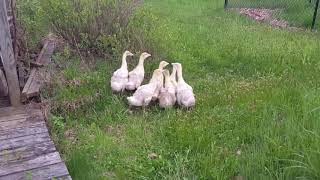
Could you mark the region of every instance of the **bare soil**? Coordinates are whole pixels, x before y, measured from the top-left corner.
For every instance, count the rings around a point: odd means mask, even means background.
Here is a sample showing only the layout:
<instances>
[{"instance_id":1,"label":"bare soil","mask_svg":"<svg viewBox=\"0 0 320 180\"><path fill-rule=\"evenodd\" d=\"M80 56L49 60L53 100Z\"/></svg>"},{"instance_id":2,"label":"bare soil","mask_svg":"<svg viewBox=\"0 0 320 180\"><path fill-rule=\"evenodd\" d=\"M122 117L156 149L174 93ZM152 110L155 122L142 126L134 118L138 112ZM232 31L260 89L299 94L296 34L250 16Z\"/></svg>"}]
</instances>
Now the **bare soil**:
<instances>
[{"instance_id":1,"label":"bare soil","mask_svg":"<svg viewBox=\"0 0 320 180\"><path fill-rule=\"evenodd\" d=\"M259 22L267 23L274 27L279 28L288 28L289 26L289 22L285 20L279 19L274 17L274 14L279 12L282 9L277 9L273 10L269 9L264 9L246 8L234 8L233 10L240 13L242 15L244 15Z\"/></svg>"}]
</instances>

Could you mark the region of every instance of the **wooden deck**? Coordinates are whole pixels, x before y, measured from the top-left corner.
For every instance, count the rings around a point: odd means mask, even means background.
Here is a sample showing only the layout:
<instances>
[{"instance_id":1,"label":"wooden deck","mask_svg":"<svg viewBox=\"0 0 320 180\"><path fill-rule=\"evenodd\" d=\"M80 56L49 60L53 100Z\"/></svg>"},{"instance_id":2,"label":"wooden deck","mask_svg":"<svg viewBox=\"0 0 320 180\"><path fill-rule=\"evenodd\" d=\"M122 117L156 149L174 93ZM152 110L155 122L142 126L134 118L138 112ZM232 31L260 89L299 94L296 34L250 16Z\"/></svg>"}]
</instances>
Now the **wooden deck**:
<instances>
[{"instance_id":1,"label":"wooden deck","mask_svg":"<svg viewBox=\"0 0 320 180\"><path fill-rule=\"evenodd\" d=\"M9 97L1 97L0 95L0 108L2 108L10 106Z\"/></svg>"},{"instance_id":2,"label":"wooden deck","mask_svg":"<svg viewBox=\"0 0 320 180\"><path fill-rule=\"evenodd\" d=\"M34 106L26 105L18 108L10 107L0 108L0 180L17 180L24 179L28 180L63 179L72 180L65 165L55 147L55 146L50 137L48 131L43 115L40 109Z\"/></svg>"}]
</instances>

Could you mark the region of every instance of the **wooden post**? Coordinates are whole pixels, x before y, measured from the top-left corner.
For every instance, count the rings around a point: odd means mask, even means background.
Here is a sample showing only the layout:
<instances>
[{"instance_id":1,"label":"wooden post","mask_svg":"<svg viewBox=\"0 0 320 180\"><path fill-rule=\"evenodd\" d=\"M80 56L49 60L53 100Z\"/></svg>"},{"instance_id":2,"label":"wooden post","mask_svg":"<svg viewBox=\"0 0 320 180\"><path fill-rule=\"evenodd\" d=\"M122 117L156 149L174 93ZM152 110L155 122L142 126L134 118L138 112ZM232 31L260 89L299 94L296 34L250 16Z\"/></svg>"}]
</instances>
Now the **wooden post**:
<instances>
[{"instance_id":1,"label":"wooden post","mask_svg":"<svg viewBox=\"0 0 320 180\"><path fill-rule=\"evenodd\" d=\"M311 29L312 27L312 30L314 30L316 22L318 12L319 4L320 0L317 0L316 2L313 18L312 25Z\"/></svg>"},{"instance_id":2,"label":"wooden post","mask_svg":"<svg viewBox=\"0 0 320 180\"><path fill-rule=\"evenodd\" d=\"M13 47L15 58L17 58L18 54L17 37L17 27L16 22L17 24L16 15L16 0L11 0L10 3L10 5L12 13L12 27L13 25L12 30L13 28L12 33L12 41ZM10 28L10 23L9 26Z\"/></svg>"},{"instance_id":3,"label":"wooden post","mask_svg":"<svg viewBox=\"0 0 320 180\"><path fill-rule=\"evenodd\" d=\"M10 33L10 29L7 17L7 13L6 4L5 0L0 0L0 53L2 56L2 61L4 68L7 80L9 92L10 101L12 106L18 106L21 104L20 101L20 91L17 72L15 59L12 45L12 41Z\"/></svg>"}]
</instances>

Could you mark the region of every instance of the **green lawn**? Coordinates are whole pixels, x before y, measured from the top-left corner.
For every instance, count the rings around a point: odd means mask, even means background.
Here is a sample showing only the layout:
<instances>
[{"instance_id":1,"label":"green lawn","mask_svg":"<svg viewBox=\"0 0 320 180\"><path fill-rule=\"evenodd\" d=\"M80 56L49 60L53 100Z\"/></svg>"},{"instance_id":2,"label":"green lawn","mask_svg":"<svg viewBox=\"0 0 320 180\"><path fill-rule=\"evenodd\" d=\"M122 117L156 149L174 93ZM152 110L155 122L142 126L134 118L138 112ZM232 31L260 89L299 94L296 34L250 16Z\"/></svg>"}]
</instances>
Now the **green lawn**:
<instances>
[{"instance_id":1,"label":"green lawn","mask_svg":"<svg viewBox=\"0 0 320 180\"><path fill-rule=\"evenodd\" d=\"M129 112L126 100L127 94L115 95L111 94L109 82L111 74L120 65L120 59L106 60L100 59L89 70L81 65L80 60L68 56L68 51L56 55L54 60L60 62L68 60L51 94L56 107L50 120L53 135L74 179L227 179L237 175L252 179L320 179L320 41L319 34L307 32L292 32L274 29L266 25L258 24L241 16L223 11L223 0L145 0L142 8L138 9L134 25L144 31L144 37L147 41L146 48L154 55L152 60L146 61L146 69L149 79L151 71L158 66L159 61L165 59L170 62L180 62L184 65L185 80L194 87L198 105L191 112L179 109L161 110L156 105L142 111ZM136 57L131 64L131 69L137 62ZM156 158L149 158L151 153L156 153Z\"/></svg>"}]
</instances>

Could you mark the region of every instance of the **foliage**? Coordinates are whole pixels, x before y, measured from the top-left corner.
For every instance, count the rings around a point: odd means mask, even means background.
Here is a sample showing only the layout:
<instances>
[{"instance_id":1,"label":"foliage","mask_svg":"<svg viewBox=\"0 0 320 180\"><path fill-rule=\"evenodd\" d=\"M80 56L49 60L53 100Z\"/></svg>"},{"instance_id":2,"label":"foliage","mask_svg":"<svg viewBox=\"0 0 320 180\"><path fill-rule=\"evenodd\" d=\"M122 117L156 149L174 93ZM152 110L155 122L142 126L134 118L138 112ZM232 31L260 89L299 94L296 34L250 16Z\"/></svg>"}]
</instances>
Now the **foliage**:
<instances>
[{"instance_id":1,"label":"foliage","mask_svg":"<svg viewBox=\"0 0 320 180\"><path fill-rule=\"evenodd\" d=\"M122 51L125 47L127 36L127 31L126 27L128 26L129 19L133 11L140 2L140 0L98 0L94 1L88 0L46 0L42 2L44 11L46 12L46 17L51 24L55 32L60 35L70 44L75 48L87 53L109 55Z\"/></svg>"},{"instance_id":2,"label":"foliage","mask_svg":"<svg viewBox=\"0 0 320 180\"><path fill-rule=\"evenodd\" d=\"M44 14L45 14L41 6L41 4L39 0L17 0L16 4L17 8L16 15L17 13L18 30L19 46L21 53L25 51L29 51L37 48L37 46L41 40L42 37L48 33L48 25L45 19ZM25 54L20 54L23 55Z\"/></svg>"}]
</instances>

